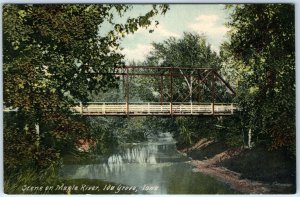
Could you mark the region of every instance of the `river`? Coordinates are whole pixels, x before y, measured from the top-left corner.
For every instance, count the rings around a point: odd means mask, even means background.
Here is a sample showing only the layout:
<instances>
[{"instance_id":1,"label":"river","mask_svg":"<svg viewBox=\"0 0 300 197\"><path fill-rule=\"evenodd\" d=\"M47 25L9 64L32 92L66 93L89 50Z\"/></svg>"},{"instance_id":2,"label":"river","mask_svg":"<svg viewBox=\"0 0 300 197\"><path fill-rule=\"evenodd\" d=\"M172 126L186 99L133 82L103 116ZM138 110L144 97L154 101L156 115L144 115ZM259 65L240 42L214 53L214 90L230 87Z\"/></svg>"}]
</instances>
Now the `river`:
<instances>
[{"instance_id":1,"label":"river","mask_svg":"<svg viewBox=\"0 0 300 197\"><path fill-rule=\"evenodd\" d=\"M200 173L189 163L190 159L177 152L174 139L170 133L163 133L157 138L148 139L150 140L144 143L130 144L128 147L124 147L117 150L111 155L99 157L99 163L95 164L81 165L63 165L61 172L61 176L64 178L75 179L95 179L104 181L108 183L114 183L125 188L125 186L129 186L129 189L133 189L133 193L166 194L232 194L237 192L230 189L227 185ZM108 184L103 189L111 189L112 185ZM116 191L116 193L122 193L122 189L121 191Z\"/></svg>"}]
</instances>

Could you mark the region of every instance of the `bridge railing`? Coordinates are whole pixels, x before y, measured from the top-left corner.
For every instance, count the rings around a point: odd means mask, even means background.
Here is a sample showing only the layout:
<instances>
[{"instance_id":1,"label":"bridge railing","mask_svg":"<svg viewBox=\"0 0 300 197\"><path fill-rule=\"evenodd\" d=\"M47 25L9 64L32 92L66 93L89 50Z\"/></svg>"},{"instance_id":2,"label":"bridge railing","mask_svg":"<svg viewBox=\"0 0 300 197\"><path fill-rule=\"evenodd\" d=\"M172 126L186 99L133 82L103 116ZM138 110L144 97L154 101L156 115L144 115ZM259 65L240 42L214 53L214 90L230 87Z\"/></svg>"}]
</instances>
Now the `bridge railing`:
<instances>
[{"instance_id":1,"label":"bridge railing","mask_svg":"<svg viewBox=\"0 0 300 197\"><path fill-rule=\"evenodd\" d=\"M156 102L137 102L131 103L121 102L117 103L113 102L91 102L84 104L80 103L76 106L70 108L75 113L85 115L212 115L210 114L219 115L232 115L237 108L236 104L220 103L176 103L164 102L160 103Z\"/></svg>"},{"instance_id":2,"label":"bridge railing","mask_svg":"<svg viewBox=\"0 0 300 197\"><path fill-rule=\"evenodd\" d=\"M80 103L70 108L74 114L91 115L139 115L230 115L234 113L238 109L237 104L233 103L191 103L187 102L181 103L173 102L175 103L165 102L134 102L130 103L122 102L89 102L84 104ZM19 109L6 108L5 106L3 110L5 112L17 111Z\"/></svg>"}]
</instances>

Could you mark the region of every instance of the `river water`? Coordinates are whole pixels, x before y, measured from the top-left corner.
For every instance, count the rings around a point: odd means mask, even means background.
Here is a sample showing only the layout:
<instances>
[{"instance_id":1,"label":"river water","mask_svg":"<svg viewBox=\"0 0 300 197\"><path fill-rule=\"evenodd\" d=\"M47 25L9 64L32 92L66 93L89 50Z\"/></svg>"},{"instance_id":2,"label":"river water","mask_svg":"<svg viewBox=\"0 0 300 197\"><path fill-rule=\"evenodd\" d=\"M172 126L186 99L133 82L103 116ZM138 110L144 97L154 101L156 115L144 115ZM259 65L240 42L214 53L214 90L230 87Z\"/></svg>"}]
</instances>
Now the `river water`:
<instances>
[{"instance_id":1,"label":"river water","mask_svg":"<svg viewBox=\"0 0 300 197\"><path fill-rule=\"evenodd\" d=\"M174 139L170 133L164 133L157 138L149 139L149 141L145 143L131 144L130 146L117 150L115 153L105 157L99 157L99 163L87 165L63 165L61 172L61 176L65 178L76 179L96 179L108 182L132 187L133 189L133 193L166 194L231 194L236 192L232 190L226 185L210 177L200 173L189 163L190 159L177 152ZM110 189L111 185L107 184L104 189ZM117 193L123 193L121 191Z\"/></svg>"}]
</instances>

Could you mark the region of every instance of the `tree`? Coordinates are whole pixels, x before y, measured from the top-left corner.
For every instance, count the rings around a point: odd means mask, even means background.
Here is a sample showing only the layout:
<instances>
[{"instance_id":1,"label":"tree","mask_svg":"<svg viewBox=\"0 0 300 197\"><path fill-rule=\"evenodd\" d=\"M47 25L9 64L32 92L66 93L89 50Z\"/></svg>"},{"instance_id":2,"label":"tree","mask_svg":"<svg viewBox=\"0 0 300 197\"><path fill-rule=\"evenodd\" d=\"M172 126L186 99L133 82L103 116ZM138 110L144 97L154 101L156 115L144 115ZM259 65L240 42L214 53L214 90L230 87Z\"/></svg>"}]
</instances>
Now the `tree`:
<instances>
[{"instance_id":1,"label":"tree","mask_svg":"<svg viewBox=\"0 0 300 197\"><path fill-rule=\"evenodd\" d=\"M17 107L25 109L32 108L34 104L36 108L44 108L56 106L59 102L54 102L48 97L55 97L60 100L84 100L87 98L88 92L94 90L98 92L114 85L114 75L102 74L113 70L117 66L122 64L122 56L114 50L119 46L120 38L135 31L140 27L145 27L149 26L151 17L159 13L166 13L167 6L156 6L144 16L136 18L129 18L126 24L115 24L113 20L115 16L112 13L115 9L121 17L129 7L128 5L115 5L9 5L5 5L3 14L4 18L4 85L4 98L6 106ZM105 22L110 22L114 29L108 32L106 36L99 35L99 27ZM43 98L44 95L47 99Z\"/></svg>"},{"instance_id":2,"label":"tree","mask_svg":"<svg viewBox=\"0 0 300 197\"><path fill-rule=\"evenodd\" d=\"M221 69L221 60L217 53L211 50L210 46L207 42L205 36L194 33L185 32L182 38L179 39L172 37L160 43L153 43L153 49L148 56L144 64L145 65L158 66L180 68L180 67L193 68L206 68ZM213 77L205 73L206 76L201 76L194 70L187 71L183 69L179 69L179 73L174 73L177 75L182 75L184 78L173 78L172 80L173 85L172 89L173 95L170 95L167 90L162 92L170 97L173 96L173 101L177 101L184 102L187 97L191 103L196 101L200 102L199 97L201 98L201 102L212 102L212 91ZM193 144L200 138L211 138L219 140L220 133L225 132L214 125L221 124L219 119L212 117L194 117L177 117L173 124L177 127L173 132L179 147ZM226 95L226 90L223 84L221 85L215 82L216 86L216 95ZM159 80L155 80L144 84L152 84L152 85L156 92L159 92ZM170 78L166 77L163 81L164 87L170 88L168 86ZM188 91L188 96L183 94ZM201 83L197 83L200 77Z\"/></svg>"},{"instance_id":3,"label":"tree","mask_svg":"<svg viewBox=\"0 0 300 197\"><path fill-rule=\"evenodd\" d=\"M235 5L227 6L228 9L232 11L228 25L231 29L230 36L230 43L224 46L227 52L223 53L231 58L232 66L238 73L238 89L241 111L242 109L242 123L247 130L251 130L255 143L264 142L269 149L279 148L288 149L293 152L295 151L295 18L295 14L294 5L288 4L248 4L244 5Z\"/></svg>"},{"instance_id":4,"label":"tree","mask_svg":"<svg viewBox=\"0 0 300 197\"><path fill-rule=\"evenodd\" d=\"M217 54L211 50L210 46L207 42L205 36L194 33L185 32L182 39L178 39L171 37L168 39L161 43L153 43L154 50L150 52L149 56L147 57L146 64L151 65L171 66L176 67L199 68L219 68L221 63L219 58ZM191 71L188 73L184 73L184 71L180 69L180 73L184 76L184 84L187 86L189 94L189 101L192 102L193 83L195 82L196 78L192 77L195 71ZM180 90L177 91L182 93L182 89ZM180 79L178 83L182 83ZM189 77L183 74L190 75Z\"/></svg>"},{"instance_id":5,"label":"tree","mask_svg":"<svg viewBox=\"0 0 300 197\"><path fill-rule=\"evenodd\" d=\"M75 120L69 114L69 107L77 101L86 101L90 92L97 93L107 90L107 88L116 86L116 78L110 74L116 67L123 65L122 55L116 52L122 37L135 32L138 28L147 27L151 24L152 17L158 14L164 14L169 7L165 5L154 6L144 15L133 18L128 18L125 23L116 23L115 19L122 16L130 9L130 5L110 4L86 5L82 4L52 5L17 5L5 4L3 8L3 50L4 98L5 106L18 109L17 115L23 116L23 121L18 123L14 128L6 127L5 131L8 136L12 132L17 132L18 136L30 137L37 142L37 147L50 143L52 147L59 138L66 140L72 135L75 140L80 138L80 134L89 135L82 119L77 119L78 124L70 123ZM103 33L103 24L110 24L112 28ZM13 146L9 148L4 150L13 150ZM32 132L36 130L37 136Z\"/></svg>"}]
</instances>

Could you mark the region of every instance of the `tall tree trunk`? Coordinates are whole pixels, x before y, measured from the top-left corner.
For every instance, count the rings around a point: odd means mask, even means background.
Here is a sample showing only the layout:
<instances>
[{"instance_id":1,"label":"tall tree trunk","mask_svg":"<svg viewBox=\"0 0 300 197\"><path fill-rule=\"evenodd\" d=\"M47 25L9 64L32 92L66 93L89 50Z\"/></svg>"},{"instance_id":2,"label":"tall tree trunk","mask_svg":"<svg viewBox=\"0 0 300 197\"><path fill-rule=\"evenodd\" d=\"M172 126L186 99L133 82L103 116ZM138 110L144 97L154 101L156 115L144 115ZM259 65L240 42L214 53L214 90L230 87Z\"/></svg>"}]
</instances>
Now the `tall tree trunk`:
<instances>
[{"instance_id":1,"label":"tall tree trunk","mask_svg":"<svg viewBox=\"0 0 300 197\"><path fill-rule=\"evenodd\" d=\"M189 90L189 95L190 103L192 103L192 94L193 88L192 90L193 85L192 87L193 81L193 77L192 76L193 72L190 73L191 77L190 75L190 82L188 79L184 74L180 68L181 75L182 74L187 85Z\"/></svg>"},{"instance_id":2,"label":"tall tree trunk","mask_svg":"<svg viewBox=\"0 0 300 197\"><path fill-rule=\"evenodd\" d=\"M251 148L251 140L252 132L251 127L248 132L248 148L252 149Z\"/></svg>"},{"instance_id":3,"label":"tall tree trunk","mask_svg":"<svg viewBox=\"0 0 300 197\"><path fill-rule=\"evenodd\" d=\"M35 123L35 127L37 138L36 144L37 148L39 148L40 140L40 128L39 123Z\"/></svg>"}]
</instances>

